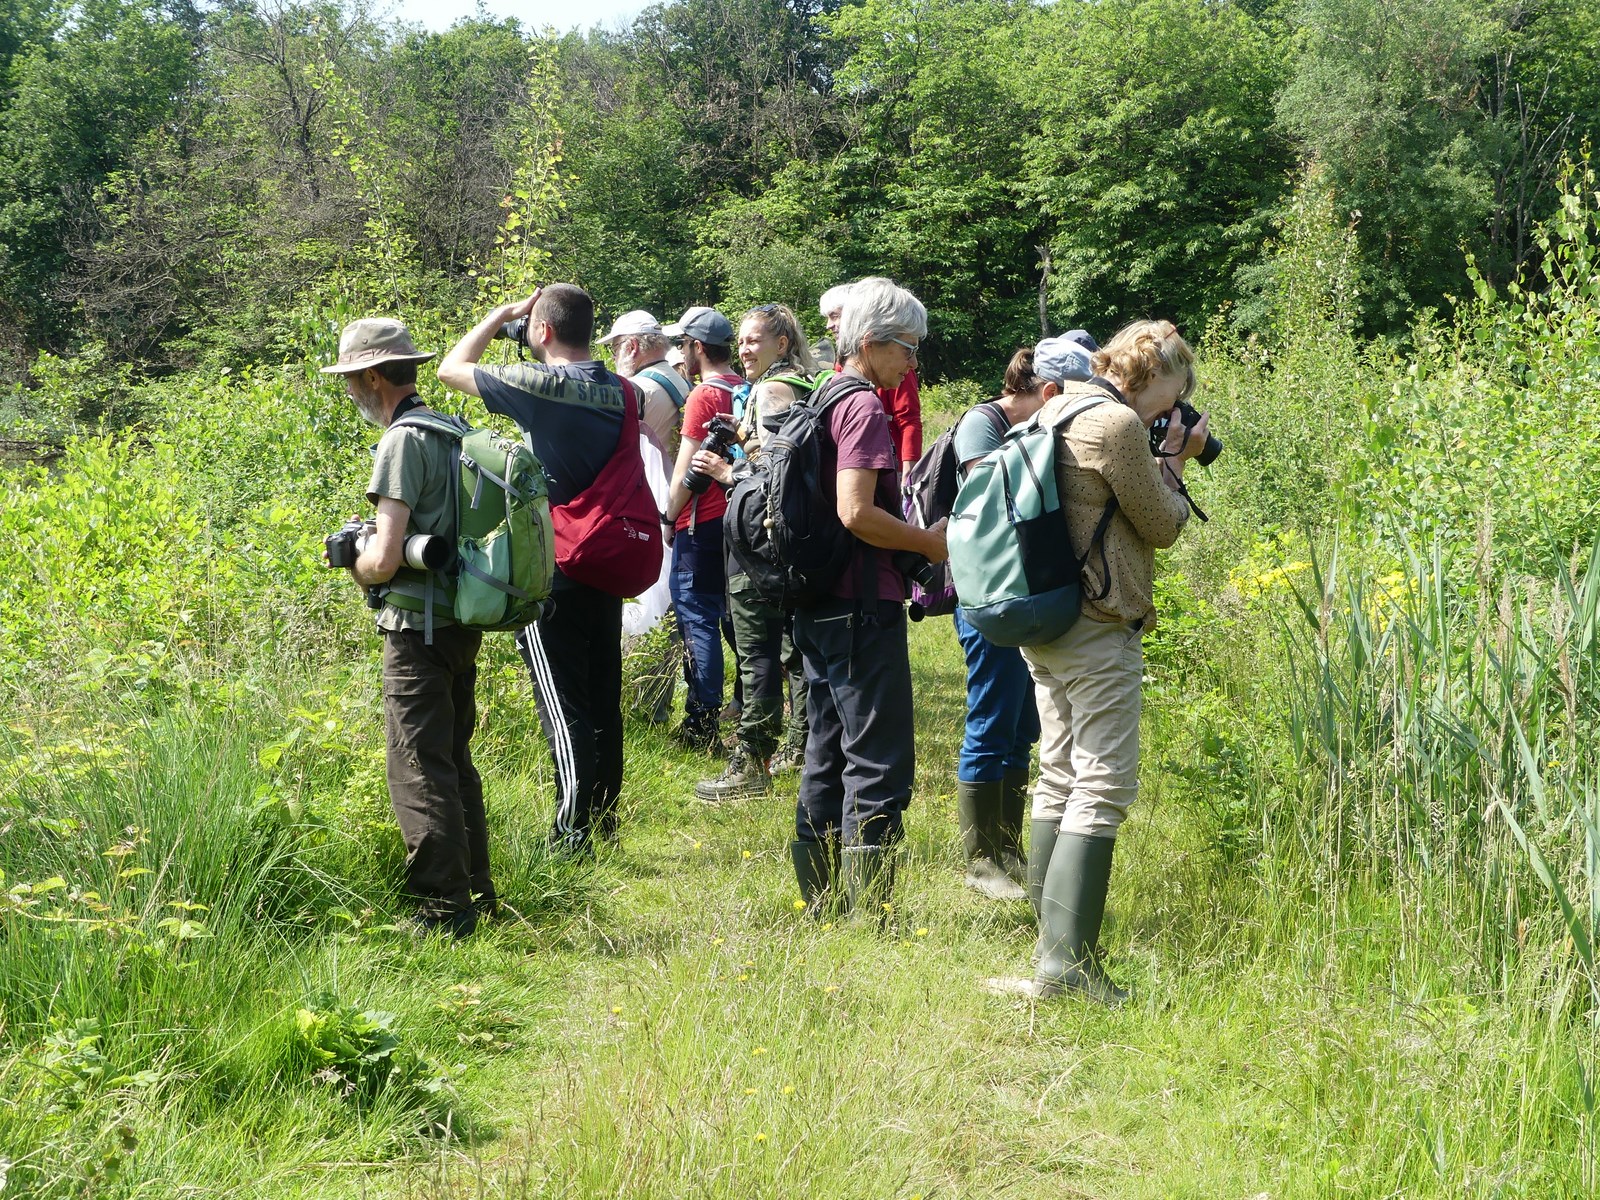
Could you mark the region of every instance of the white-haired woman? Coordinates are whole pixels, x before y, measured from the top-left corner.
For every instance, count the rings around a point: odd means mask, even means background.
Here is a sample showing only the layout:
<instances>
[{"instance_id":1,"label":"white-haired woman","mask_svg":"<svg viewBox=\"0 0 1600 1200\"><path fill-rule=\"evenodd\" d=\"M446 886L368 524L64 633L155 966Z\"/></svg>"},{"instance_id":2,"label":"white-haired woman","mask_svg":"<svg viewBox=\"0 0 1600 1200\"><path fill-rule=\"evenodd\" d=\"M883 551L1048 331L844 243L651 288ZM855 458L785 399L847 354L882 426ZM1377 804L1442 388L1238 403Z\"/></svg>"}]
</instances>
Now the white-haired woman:
<instances>
[{"instance_id":1,"label":"white-haired woman","mask_svg":"<svg viewBox=\"0 0 1600 1200\"><path fill-rule=\"evenodd\" d=\"M1106 974L1098 950L1117 832L1137 794L1143 637L1154 621L1153 552L1176 541L1191 512L1182 481L1186 462L1203 451L1208 433L1207 417L1187 431L1174 406L1194 389L1193 352L1170 322L1138 321L1124 328L1091 358L1097 378L1069 384L1039 412L1043 422L1095 389L1107 398L1058 429L1056 468L1072 549L1086 556L1083 613L1066 635L1047 645L1023 648L1035 686L1041 721L1040 777L1034 795L1030 863L1041 867L1038 960L1034 977L1006 983L1038 997L1071 991L1103 1004L1118 1005L1128 997ZM1166 416L1172 418L1159 455L1152 455L1148 430ZM1116 507L1100 545L1090 545L1103 515L1113 500Z\"/></svg>"},{"instance_id":2,"label":"white-haired woman","mask_svg":"<svg viewBox=\"0 0 1600 1200\"><path fill-rule=\"evenodd\" d=\"M891 437L894 442L902 476L909 471L922 453L922 424L918 374L915 362L893 387L880 386L878 393L889 417ZM819 310L825 320L830 335L837 342L842 314L854 284L841 284L828 289L819 299ZM844 356L842 347L836 347L837 358L842 363Z\"/></svg>"},{"instance_id":3,"label":"white-haired woman","mask_svg":"<svg viewBox=\"0 0 1600 1200\"><path fill-rule=\"evenodd\" d=\"M892 852L899 841L914 778L913 700L907 643L904 577L892 561L895 551L910 551L941 562L947 555L943 529L919 530L901 520L897 452L879 389L895 389L915 364L927 313L916 297L887 279L870 277L851 286L836 329L842 371L815 394L811 403L828 407L823 483L841 521L857 541L851 561L825 601L796 613L793 637L802 654L807 682L809 732L791 853L802 895L816 912L830 892L838 903L880 914L893 886Z\"/></svg>"}]
</instances>

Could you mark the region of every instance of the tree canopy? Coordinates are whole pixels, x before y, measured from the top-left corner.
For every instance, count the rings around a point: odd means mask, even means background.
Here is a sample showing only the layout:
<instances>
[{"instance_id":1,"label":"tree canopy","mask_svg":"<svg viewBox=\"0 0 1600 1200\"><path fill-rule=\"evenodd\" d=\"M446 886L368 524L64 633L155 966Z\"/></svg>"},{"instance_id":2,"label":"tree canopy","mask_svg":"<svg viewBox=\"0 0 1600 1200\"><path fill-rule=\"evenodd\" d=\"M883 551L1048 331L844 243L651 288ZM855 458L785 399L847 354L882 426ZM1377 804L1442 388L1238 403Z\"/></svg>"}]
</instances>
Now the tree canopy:
<instances>
[{"instance_id":1,"label":"tree canopy","mask_svg":"<svg viewBox=\"0 0 1600 1200\"><path fill-rule=\"evenodd\" d=\"M925 369L935 375L992 376L1011 348L1045 330L1077 325L1105 333L1138 314L1164 314L1195 330L1223 317L1242 335L1270 333L1274 247L1306 178L1327 191L1331 217L1354 233L1350 327L1369 335L1403 335L1417 315L1466 293L1468 255L1491 283L1539 273L1536 223L1550 212L1559 165L1600 132L1600 16L1578 0L1058 0L678 0L649 7L628 28L553 36L480 16L438 33L378 20L362 5L323 0L90 0L70 6L0 1L0 375L24 382L37 356L93 347L142 373L271 354L273 325L307 281L334 269L386 279L373 296L468 305L487 289L505 252L591 288L604 312L783 300L811 313L823 288L872 271L891 274L923 297L933 318Z\"/></svg>"}]
</instances>

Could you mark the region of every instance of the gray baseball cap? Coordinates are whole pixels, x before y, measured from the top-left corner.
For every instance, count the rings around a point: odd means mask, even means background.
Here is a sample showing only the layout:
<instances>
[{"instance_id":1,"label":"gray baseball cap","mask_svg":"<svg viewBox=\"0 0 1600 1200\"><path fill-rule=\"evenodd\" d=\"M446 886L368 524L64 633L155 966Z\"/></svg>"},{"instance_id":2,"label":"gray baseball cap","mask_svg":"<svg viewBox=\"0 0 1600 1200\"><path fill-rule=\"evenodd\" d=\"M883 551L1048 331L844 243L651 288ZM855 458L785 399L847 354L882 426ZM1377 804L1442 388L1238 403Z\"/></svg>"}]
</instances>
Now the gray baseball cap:
<instances>
[{"instance_id":1,"label":"gray baseball cap","mask_svg":"<svg viewBox=\"0 0 1600 1200\"><path fill-rule=\"evenodd\" d=\"M1093 374L1089 352L1079 343L1068 335L1044 339L1036 345L1034 355L1034 372L1040 378L1058 385L1070 380L1080 381L1089 379Z\"/></svg>"},{"instance_id":2,"label":"gray baseball cap","mask_svg":"<svg viewBox=\"0 0 1600 1200\"><path fill-rule=\"evenodd\" d=\"M731 346L735 340L733 327L726 317L713 308L700 306L688 309L677 322L663 327L662 332L669 338L687 338L715 346Z\"/></svg>"},{"instance_id":3,"label":"gray baseball cap","mask_svg":"<svg viewBox=\"0 0 1600 1200\"><path fill-rule=\"evenodd\" d=\"M394 362L424 362L434 358L434 352L420 352L415 348L405 324L394 318L365 318L350 322L341 333L338 358L335 364L321 368L321 374L352 374L383 363Z\"/></svg>"}]
</instances>

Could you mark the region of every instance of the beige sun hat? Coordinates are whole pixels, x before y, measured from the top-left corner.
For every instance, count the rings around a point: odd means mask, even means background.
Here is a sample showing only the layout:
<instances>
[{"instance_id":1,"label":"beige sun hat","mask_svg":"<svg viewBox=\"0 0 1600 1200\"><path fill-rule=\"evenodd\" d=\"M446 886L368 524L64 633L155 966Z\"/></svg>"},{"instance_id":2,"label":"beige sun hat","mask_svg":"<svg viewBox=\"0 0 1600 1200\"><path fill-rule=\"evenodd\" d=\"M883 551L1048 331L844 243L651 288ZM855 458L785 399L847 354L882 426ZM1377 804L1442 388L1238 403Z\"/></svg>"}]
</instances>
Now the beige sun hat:
<instances>
[{"instance_id":1,"label":"beige sun hat","mask_svg":"<svg viewBox=\"0 0 1600 1200\"><path fill-rule=\"evenodd\" d=\"M338 360L335 364L321 368L321 374L351 374L383 363L394 362L425 362L436 356L434 352L418 352L405 325L394 318L364 318L352 322L346 326L341 335Z\"/></svg>"}]
</instances>

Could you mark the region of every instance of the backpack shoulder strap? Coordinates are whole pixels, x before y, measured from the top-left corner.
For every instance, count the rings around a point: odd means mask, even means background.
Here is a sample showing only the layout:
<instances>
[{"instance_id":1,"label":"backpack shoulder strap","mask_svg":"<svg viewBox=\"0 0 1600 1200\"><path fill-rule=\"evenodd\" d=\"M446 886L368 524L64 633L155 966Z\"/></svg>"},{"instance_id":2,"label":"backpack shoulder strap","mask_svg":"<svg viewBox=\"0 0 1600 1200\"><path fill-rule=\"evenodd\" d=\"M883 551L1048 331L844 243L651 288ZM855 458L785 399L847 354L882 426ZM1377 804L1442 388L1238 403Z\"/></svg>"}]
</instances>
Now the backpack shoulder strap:
<instances>
[{"instance_id":1,"label":"backpack shoulder strap","mask_svg":"<svg viewBox=\"0 0 1600 1200\"><path fill-rule=\"evenodd\" d=\"M470 431L471 427L463 418L438 413L426 408L412 410L391 424L389 428L413 428L434 432L458 441Z\"/></svg>"},{"instance_id":2,"label":"backpack shoulder strap","mask_svg":"<svg viewBox=\"0 0 1600 1200\"><path fill-rule=\"evenodd\" d=\"M677 407L681 409L686 402L689 390L689 386L675 370L661 370L653 364L639 370L636 374L647 377L667 391Z\"/></svg>"},{"instance_id":3,"label":"backpack shoulder strap","mask_svg":"<svg viewBox=\"0 0 1600 1200\"><path fill-rule=\"evenodd\" d=\"M1078 394L1076 398L1062 408L1048 423L1051 428L1060 429L1084 412L1103 403L1114 402L1114 397L1096 388ZM1040 424L1036 416L1030 424L1036 426Z\"/></svg>"}]
</instances>

